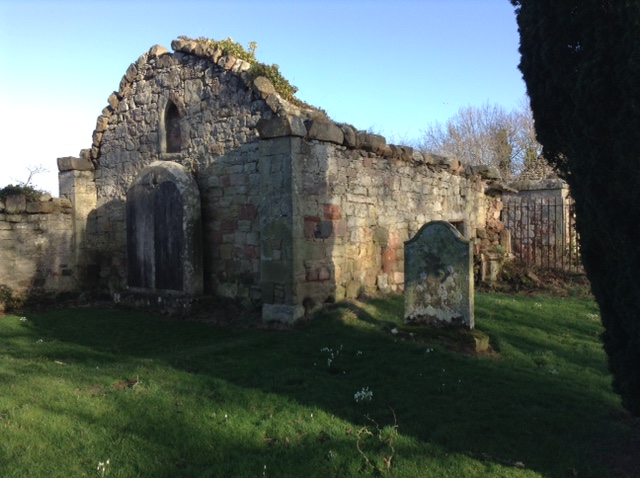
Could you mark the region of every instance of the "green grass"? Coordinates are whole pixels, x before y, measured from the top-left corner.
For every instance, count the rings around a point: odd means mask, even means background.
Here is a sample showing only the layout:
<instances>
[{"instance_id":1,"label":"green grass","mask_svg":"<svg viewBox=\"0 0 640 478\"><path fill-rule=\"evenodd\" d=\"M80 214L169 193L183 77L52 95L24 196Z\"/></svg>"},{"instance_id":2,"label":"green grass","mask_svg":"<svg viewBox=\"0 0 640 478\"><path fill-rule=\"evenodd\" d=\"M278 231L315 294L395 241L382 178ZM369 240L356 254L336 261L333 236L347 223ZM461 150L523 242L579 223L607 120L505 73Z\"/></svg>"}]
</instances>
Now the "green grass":
<instances>
[{"instance_id":1,"label":"green grass","mask_svg":"<svg viewBox=\"0 0 640 478\"><path fill-rule=\"evenodd\" d=\"M120 310L79 308L28 313L25 321L14 315L0 317L0 477L64 477L101 476L97 463L109 461L104 477L323 477L368 476L425 477L607 477L607 472L596 457L605 443L614 449L630 432L612 417L622 411L618 398L611 392L605 357L598 337L601 331L596 304L585 298L530 297L476 294L476 328L488 334L497 353L494 357L460 355L433 344L397 340L387 329L401 323L402 297L337 309L289 331L221 327ZM367 386L373 393L373 400L357 403L354 394Z\"/></svg>"}]
</instances>

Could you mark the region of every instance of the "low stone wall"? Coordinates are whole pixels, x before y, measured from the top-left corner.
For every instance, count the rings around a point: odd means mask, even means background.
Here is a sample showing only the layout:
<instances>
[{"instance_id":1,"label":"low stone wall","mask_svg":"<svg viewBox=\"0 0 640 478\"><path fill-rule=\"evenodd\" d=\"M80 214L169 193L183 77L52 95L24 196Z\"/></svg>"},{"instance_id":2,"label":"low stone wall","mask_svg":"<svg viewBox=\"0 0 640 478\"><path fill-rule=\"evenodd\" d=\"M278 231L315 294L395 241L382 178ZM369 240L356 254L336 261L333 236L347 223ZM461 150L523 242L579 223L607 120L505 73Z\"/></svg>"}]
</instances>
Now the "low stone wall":
<instances>
[{"instance_id":1,"label":"low stone wall","mask_svg":"<svg viewBox=\"0 0 640 478\"><path fill-rule=\"evenodd\" d=\"M15 299L30 300L53 296L65 292L73 292L79 287L74 272L72 204L68 199L52 198L46 194L35 200L29 200L23 195L12 195L0 202L0 284L10 288Z\"/></svg>"}]
</instances>

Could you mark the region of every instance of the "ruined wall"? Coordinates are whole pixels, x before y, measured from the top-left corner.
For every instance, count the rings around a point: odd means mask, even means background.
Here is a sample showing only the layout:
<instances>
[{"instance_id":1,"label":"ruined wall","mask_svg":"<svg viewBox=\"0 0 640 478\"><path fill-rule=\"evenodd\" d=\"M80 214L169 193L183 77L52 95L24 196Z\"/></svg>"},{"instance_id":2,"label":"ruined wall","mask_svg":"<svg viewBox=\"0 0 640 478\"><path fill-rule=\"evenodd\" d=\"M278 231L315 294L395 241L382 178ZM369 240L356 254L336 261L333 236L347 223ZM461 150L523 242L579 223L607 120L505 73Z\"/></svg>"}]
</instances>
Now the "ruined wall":
<instances>
[{"instance_id":1,"label":"ruined wall","mask_svg":"<svg viewBox=\"0 0 640 478\"><path fill-rule=\"evenodd\" d=\"M27 200L24 195L11 195L4 201L0 200L0 284L10 287L15 297L23 299L34 299L77 290L79 285L74 272L75 257L73 250L72 204L66 199L52 198L47 194L36 200Z\"/></svg>"},{"instance_id":2,"label":"ruined wall","mask_svg":"<svg viewBox=\"0 0 640 478\"><path fill-rule=\"evenodd\" d=\"M276 306L271 315L300 316L300 311L324 302L373 293L403 291L403 245L426 221L449 220L465 235L483 246L499 241L499 230L490 231L493 220L499 227L499 200L485 195L487 177L453 159L425 156L407 147L387 145L384 138L331 122L322 111L297 107L281 99L267 79L249 77L247 62L204 49L196 42L178 40L173 43L174 54L157 45L131 65L97 122L92 149L83 153L95 167L96 206L87 216L86 232L89 261L95 263L100 284L114 292L127 287L127 260L126 197L131 184L143 168L157 160L180 163L195 178L201 196L204 293L259 301ZM84 174L73 165L66 175L75 178Z\"/></svg>"},{"instance_id":3,"label":"ruined wall","mask_svg":"<svg viewBox=\"0 0 640 478\"><path fill-rule=\"evenodd\" d=\"M107 107L97 122L92 155L98 165L96 169L97 205L95 220L97 232L94 243L102 281L108 281L111 289L126 287L126 263L124 205L127 189L140 170L155 160L174 161L188 168L197 180L202 199L202 214L204 229L205 292L226 296L251 293L248 289L238 292L238 284L258 283L259 263L257 250L258 234L258 135L254 127L261 118L273 115L272 110L260 96L243 81L242 74L249 65L228 57L219 57L218 61L179 52L171 54L161 47L154 47L129 68L117 93L111 96ZM177 136L169 131L173 119L178 129ZM174 110L176 118L169 117Z\"/></svg>"},{"instance_id":4,"label":"ruined wall","mask_svg":"<svg viewBox=\"0 0 640 478\"><path fill-rule=\"evenodd\" d=\"M485 195L486 181L455 160L425 156L410 149L386 145L381 139L377 145L355 150L325 142L297 142L298 153L294 158L294 219L294 242L300 253L295 264L296 300L310 308L322 302L358 297L363 294L402 292L404 285L404 244L426 223L433 220L444 220L453 223L466 238L475 239L481 230L484 235L492 199Z\"/></svg>"}]
</instances>

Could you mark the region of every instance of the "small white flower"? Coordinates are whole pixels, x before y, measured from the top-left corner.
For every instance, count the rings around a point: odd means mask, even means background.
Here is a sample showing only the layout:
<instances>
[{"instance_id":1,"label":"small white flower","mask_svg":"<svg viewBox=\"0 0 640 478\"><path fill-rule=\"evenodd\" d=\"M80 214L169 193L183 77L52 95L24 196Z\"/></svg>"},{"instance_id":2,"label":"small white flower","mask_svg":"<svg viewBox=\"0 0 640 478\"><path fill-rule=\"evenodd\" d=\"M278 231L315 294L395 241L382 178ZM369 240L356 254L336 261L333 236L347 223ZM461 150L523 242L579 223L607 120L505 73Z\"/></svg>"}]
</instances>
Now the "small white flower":
<instances>
[{"instance_id":1,"label":"small white flower","mask_svg":"<svg viewBox=\"0 0 640 478\"><path fill-rule=\"evenodd\" d=\"M371 402L369 401L371 401L373 397L373 392L368 388L370 387L365 387L361 389L363 390L357 391L354 395L354 400L358 403L365 401Z\"/></svg>"},{"instance_id":2,"label":"small white flower","mask_svg":"<svg viewBox=\"0 0 640 478\"><path fill-rule=\"evenodd\" d=\"M26 317L22 317L18 320L23 321L27 321L27 318Z\"/></svg>"}]
</instances>

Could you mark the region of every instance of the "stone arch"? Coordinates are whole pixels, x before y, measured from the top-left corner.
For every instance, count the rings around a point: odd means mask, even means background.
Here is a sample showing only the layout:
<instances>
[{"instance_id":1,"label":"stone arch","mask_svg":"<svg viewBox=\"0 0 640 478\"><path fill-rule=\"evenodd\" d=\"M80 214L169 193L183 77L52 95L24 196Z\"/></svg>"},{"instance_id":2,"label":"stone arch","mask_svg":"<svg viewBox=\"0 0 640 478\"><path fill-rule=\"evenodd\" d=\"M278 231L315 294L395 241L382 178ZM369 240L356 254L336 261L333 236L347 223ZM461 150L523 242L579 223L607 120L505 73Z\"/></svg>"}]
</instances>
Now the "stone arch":
<instances>
[{"instance_id":1,"label":"stone arch","mask_svg":"<svg viewBox=\"0 0 640 478\"><path fill-rule=\"evenodd\" d=\"M172 162L156 161L143 169L135 178L127 193L126 208L127 254L127 274L128 286L133 289L152 291L175 291L191 295L200 295L203 291L200 194L196 182L182 165Z\"/></svg>"}]
</instances>

